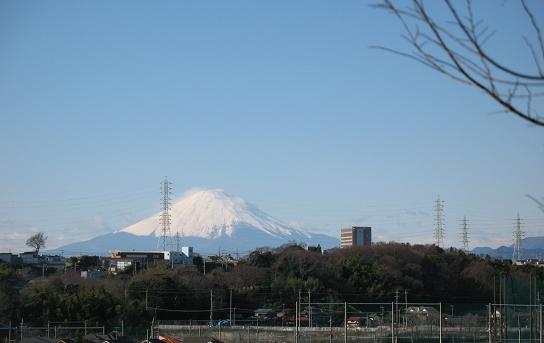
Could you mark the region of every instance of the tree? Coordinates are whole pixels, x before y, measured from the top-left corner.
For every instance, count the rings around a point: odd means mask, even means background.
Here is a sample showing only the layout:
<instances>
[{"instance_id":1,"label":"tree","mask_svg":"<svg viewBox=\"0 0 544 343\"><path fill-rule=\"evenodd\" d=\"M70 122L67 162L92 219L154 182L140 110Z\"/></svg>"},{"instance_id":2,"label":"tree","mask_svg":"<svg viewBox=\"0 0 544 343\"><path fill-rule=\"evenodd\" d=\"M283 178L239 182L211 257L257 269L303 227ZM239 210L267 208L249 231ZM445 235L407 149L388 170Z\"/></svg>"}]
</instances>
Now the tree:
<instances>
[{"instance_id":1,"label":"tree","mask_svg":"<svg viewBox=\"0 0 544 343\"><path fill-rule=\"evenodd\" d=\"M42 232L38 232L27 239L26 244L28 246L35 249L36 253L39 253L40 248L45 247L46 241L48 237Z\"/></svg>"},{"instance_id":2,"label":"tree","mask_svg":"<svg viewBox=\"0 0 544 343\"><path fill-rule=\"evenodd\" d=\"M524 0L519 0L519 10L522 11L533 31L533 40L524 35L523 39L534 62L533 71L525 71L499 61L499 57L491 55L485 46L496 32L483 25L484 21L475 17L471 0L466 0L464 7L460 9L453 5L451 0L443 0L440 4L445 7L448 18L439 18L431 14L424 4L423 0L412 0L406 8L399 6L391 0L382 0L382 2L372 6L388 10L398 18L402 25L405 33L404 37L414 49L412 52L405 52L381 46L374 47L398 54L410 58L454 79L464 84L478 88L502 107L502 112L509 112L535 125L544 126L544 115L534 107L535 100L543 96L544 74L541 64L544 64L544 42L537 18ZM404 5L408 2L400 2Z\"/></svg>"}]
</instances>

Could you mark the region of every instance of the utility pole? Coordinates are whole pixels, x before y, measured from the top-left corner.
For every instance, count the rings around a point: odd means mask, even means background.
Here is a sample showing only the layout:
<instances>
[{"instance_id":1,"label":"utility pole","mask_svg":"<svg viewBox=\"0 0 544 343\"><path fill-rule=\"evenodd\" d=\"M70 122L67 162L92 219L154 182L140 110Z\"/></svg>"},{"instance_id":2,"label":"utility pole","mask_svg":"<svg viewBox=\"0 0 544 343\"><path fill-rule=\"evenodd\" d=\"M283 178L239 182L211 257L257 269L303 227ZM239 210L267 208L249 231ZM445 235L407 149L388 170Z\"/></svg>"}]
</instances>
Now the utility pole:
<instances>
[{"instance_id":1,"label":"utility pole","mask_svg":"<svg viewBox=\"0 0 544 343\"><path fill-rule=\"evenodd\" d=\"M469 239L468 228L468 224L466 216L465 216L462 221L461 234L461 242L462 250L466 252L469 252Z\"/></svg>"},{"instance_id":2,"label":"utility pole","mask_svg":"<svg viewBox=\"0 0 544 343\"><path fill-rule=\"evenodd\" d=\"M518 212L517 218L515 220L515 229L513 233L514 247L513 256L513 260L516 261L520 260L522 257L522 241L524 237L525 233L521 230L522 224L523 224Z\"/></svg>"},{"instance_id":3,"label":"utility pole","mask_svg":"<svg viewBox=\"0 0 544 343\"><path fill-rule=\"evenodd\" d=\"M180 252L180 236L179 232L180 231L176 232L176 251L179 252Z\"/></svg>"},{"instance_id":4,"label":"utility pole","mask_svg":"<svg viewBox=\"0 0 544 343\"><path fill-rule=\"evenodd\" d=\"M300 317L301 313L300 309L301 303L301 289L299 289L298 292L298 302L299 310L298 308L299 315ZM300 321L299 319L299 323L300 325Z\"/></svg>"},{"instance_id":5,"label":"utility pole","mask_svg":"<svg viewBox=\"0 0 544 343\"><path fill-rule=\"evenodd\" d=\"M213 289L210 289L210 326L213 326Z\"/></svg>"},{"instance_id":6,"label":"utility pole","mask_svg":"<svg viewBox=\"0 0 544 343\"><path fill-rule=\"evenodd\" d=\"M148 288L146 288L145 298L145 302L146 312L148 308Z\"/></svg>"},{"instance_id":7,"label":"utility pole","mask_svg":"<svg viewBox=\"0 0 544 343\"><path fill-rule=\"evenodd\" d=\"M406 289L405 289L404 293L405 297L405 306L404 323L405 324L404 326L406 329L407 325L407 312L408 314L407 305L407 295L408 293Z\"/></svg>"},{"instance_id":8,"label":"utility pole","mask_svg":"<svg viewBox=\"0 0 544 343\"><path fill-rule=\"evenodd\" d=\"M282 304L282 328L284 327L285 311L285 304Z\"/></svg>"},{"instance_id":9,"label":"utility pole","mask_svg":"<svg viewBox=\"0 0 544 343\"><path fill-rule=\"evenodd\" d=\"M309 322L308 326L311 327L312 327L312 316L311 299L311 291L312 290L308 289L308 299L309 315L308 313Z\"/></svg>"},{"instance_id":10,"label":"utility pole","mask_svg":"<svg viewBox=\"0 0 544 343\"><path fill-rule=\"evenodd\" d=\"M399 290L397 287L395 294L395 314L397 318L396 320L398 324L399 318L398 313L399 294Z\"/></svg>"},{"instance_id":11,"label":"utility pole","mask_svg":"<svg viewBox=\"0 0 544 343\"><path fill-rule=\"evenodd\" d=\"M435 211L434 236L435 240L435 245L439 247L444 247L444 201L441 200L439 195L435 203L434 209Z\"/></svg>"},{"instance_id":12,"label":"utility pole","mask_svg":"<svg viewBox=\"0 0 544 343\"><path fill-rule=\"evenodd\" d=\"M229 308L229 325L232 325L232 287L230 290Z\"/></svg>"},{"instance_id":13,"label":"utility pole","mask_svg":"<svg viewBox=\"0 0 544 343\"><path fill-rule=\"evenodd\" d=\"M162 241L162 245L163 251L167 251L168 240L171 235L170 224L171 226L170 203L171 200L170 195L172 189L171 186L172 183L168 181L167 177L165 176L162 182L161 191L162 196L161 201L161 213L159 217L159 222L161 227Z\"/></svg>"},{"instance_id":14,"label":"utility pole","mask_svg":"<svg viewBox=\"0 0 544 343\"><path fill-rule=\"evenodd\" d=\"M301 313L300 306L301 308L301 289L299 289L298 292L298 301L296 307L297 305L297 310L298 316L297 314L296 329L296 342L298 342L299 334L299 328L301 325L300 321Z\"/></svg>"}]
</instances>

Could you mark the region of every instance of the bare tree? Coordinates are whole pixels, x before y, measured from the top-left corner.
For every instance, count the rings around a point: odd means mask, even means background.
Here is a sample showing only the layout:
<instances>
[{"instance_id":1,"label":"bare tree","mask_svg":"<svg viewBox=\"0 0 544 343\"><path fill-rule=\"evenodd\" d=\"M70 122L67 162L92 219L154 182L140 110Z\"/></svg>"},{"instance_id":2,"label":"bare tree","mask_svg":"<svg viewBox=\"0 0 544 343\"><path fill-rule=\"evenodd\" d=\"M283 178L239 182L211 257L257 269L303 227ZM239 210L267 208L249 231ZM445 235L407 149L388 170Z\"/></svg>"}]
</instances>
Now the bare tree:
<instances>
[{"instance_id":1,"label":"bare tree","mask_svg":"<svg viewBox=\"0 0 544 343\"><path fill-rule=\"evenodd\" d=\"M434 3L445 7L448 18L436 21L424 4L424 0L412 0L408 2L401 2L402 7L391 0L383 0L372 7L386 9L397 17L402 25L405 33L403 36L414 50L406 52L382 46L373 47L408 57L458 81L481 90L495 101L504 109L500 112L510 112L535 125L544 126L544 115L534 107L535 101L544 95L544 74L541 64L544 64L544 42L537 18L524 0L519 0L519 7L533 30L533 39L522 37L534 62L533 71L524 71L500 62L496 56L491 56L484 45L496 34L484 25L484 21L475 17L471 0L466 0L461 9L454 6L450 0Z\"/></svg>"},{"instance_id":2,"label":"bare tree","mask_svg":"<svg viewBox=\"0 0 544 343\"><path fill-rule=\"evenodd\" d=\"M46 241L48 237L42 232L38 232L27 239L26 244L28 246L35 249L35 250L38 255L40 248L45 247Z\"/></svg>"}]
</instances>

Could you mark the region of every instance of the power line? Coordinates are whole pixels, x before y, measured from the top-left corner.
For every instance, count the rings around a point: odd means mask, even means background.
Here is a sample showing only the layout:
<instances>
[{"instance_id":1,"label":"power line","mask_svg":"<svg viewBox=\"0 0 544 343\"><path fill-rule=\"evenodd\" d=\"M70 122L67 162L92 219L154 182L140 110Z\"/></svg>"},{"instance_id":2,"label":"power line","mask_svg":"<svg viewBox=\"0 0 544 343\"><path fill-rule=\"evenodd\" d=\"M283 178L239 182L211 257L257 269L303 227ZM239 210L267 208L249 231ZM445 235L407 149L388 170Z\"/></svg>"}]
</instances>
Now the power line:
<instances>
[{"instance_id":1,"label":"power line","mask_svg":"<svg viewBox=\"0 0 544 343\"><path fill-rule=\"evenodd\" d=\"M143 188L141 189L133 189L129 191L119 191L112 193L105 193L89 195L77 197L72 197L52 199L41 199L19 202L16 200L0 200L0 206L7 208L28 208L28 205L45 206L47 207L52 206L59 206L57 203L70 203L61 206L70 206L79 202L83 205L88 205L90 200L90 204L98 203L102 203L107 200L113 200L136 197L140 197L142 195L151 194L152 190L151 188Z\"/></svg>"}]
</instances>

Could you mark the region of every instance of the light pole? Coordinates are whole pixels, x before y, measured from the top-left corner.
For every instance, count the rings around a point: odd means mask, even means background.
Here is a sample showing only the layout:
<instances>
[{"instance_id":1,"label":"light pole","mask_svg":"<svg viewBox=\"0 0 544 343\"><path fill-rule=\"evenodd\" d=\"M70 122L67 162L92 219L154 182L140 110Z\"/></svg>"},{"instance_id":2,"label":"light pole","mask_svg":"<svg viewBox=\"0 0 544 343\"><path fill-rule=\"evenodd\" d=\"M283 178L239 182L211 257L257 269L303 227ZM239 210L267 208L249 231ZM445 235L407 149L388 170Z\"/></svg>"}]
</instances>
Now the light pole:
<instances>
[{"instance_id":1,"label":"light pole","mask_svg":"<svg viewBox=\"0 0 544 343\"><path fill-rule=\"evenodd\" d=\"M453 324L454 312L454 305L452 305L454 304L450 305L451 313L450 321L452 328L454 324L454 322Z\"/></svg>"}]
</instances>

